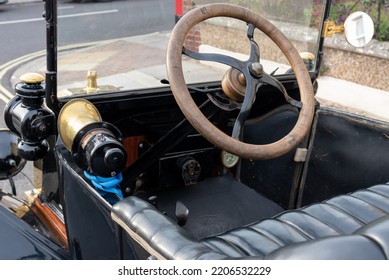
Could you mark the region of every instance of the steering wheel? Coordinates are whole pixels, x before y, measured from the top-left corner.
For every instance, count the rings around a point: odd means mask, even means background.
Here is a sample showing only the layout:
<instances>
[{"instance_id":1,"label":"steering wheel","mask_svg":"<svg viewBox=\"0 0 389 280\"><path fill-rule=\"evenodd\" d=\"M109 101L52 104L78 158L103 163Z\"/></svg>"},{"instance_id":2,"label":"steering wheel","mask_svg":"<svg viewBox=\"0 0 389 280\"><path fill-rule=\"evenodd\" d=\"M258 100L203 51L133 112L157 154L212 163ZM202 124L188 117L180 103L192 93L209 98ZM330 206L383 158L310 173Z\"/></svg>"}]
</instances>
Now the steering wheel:
<instances>
[{"instance_id":1,"label":"steering wheel","mask_svg":"<svg viewBox=\"0 0 389 280\"><path fill-rule=\"evenodd\" d=\"M308 133L313 120L314 110L314 98L312 84L306 66L295 48L285 35L271 23L256 13L240 6L228 4L209 4L190 11L179 20L172 32L167 49L167 73L172 92L182 112L195 129L209 141L219 148L237 156L249 159L268 159L280 156L288 152L298 145ZM213 61L226 64L238 70L245 76L246 87L242 104L231 136L227 135L211 123L202 113L190 95L184 77L182 66L182 57L183 53L195 59ZM290 103L294 103L301 107L298 119L293 129L281 139L273 143L262 145L251 144L240 141L240 132L254 102L258 88L265 83L275 86L282 91ZM248 37L250 41L250 55L247 61L241 61L226 55L191 52L183 47L185 39L192 27L207 19L216 17L229 17L244 21L248 24ZM267 35L281 50L289 62L296 76L300 92L301 102L294 101L288 96L281 83L270 75L264 72L260 63L259 48L253 39L253 35L255 27Z\"/></svg>"}]
</instances>

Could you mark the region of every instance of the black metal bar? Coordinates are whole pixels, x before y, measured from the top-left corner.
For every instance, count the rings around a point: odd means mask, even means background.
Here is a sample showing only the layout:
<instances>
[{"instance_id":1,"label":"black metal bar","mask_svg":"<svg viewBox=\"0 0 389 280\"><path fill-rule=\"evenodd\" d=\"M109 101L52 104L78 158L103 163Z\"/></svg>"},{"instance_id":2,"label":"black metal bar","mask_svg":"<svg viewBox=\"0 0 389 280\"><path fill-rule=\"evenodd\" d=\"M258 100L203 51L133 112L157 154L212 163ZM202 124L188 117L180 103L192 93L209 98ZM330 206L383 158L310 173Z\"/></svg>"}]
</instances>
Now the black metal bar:
<instances>
[{"instance_id":1,"label":"black metal bar","mask_svg":"<svg viewBox=\"0 0 389 280\"><path fill-rule=\"evenodd\" d=\"M324 22L329 18L331 6L331 0L324 1L326 6L325 6L322 17L324 18L324 21L322 21L319 31L320 36L319 37L319 43L317 55L317 59L316 60L317 62L315 66L315 72L316 76L318 76L323 56L324 40L325 38L322 36L324 27Z\"/></svg>"},{"instance_id":2,"label":"black metal bar","mask_svg":"<svg viewBox=\"0 0 389 280\"><path fill-rule=\"evenodd\" d=\"M59 102L57 96L57 0L44 0L45 4L46 33L46 62L47 66L46 77L46 103L49 109L50 108L57 116L60 109Z\"/></svg>"},{"instance_id":3,"label":"black metal bar","mask_svg":"<svg viewBox=\"0 0 389 280\"><path fill-rule=\"evenodd\" d=\"M118 260L123 260L124 258L123 241L123 229L117 224L115 224L115 230L116 238L118 253Z\"/></svg>"},{"instance_id":4,"label":"black metal bar","mask_svg":"<svg viewBox=\"0 0 389 280\"><path fill-rule=\"evenodd\" d=\"M15 197L17 195L16 191L16 187L14 181L12 177L12 175L8 175L8 178L11 186L12 192L12 193Z\"/></svg>"}]
</instances>

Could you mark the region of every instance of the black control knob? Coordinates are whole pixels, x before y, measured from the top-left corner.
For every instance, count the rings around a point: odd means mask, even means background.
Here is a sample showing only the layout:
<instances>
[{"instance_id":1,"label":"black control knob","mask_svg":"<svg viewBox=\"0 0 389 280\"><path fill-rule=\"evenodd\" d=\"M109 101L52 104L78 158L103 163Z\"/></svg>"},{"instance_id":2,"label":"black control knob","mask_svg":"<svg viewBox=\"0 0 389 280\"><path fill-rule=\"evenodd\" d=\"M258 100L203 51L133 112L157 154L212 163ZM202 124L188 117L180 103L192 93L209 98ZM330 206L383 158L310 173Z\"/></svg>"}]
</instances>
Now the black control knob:
<instances>
[{"instance_id":1,"label":"black control knob","mask_svg":"<svg viewBox=\"0 0 389 280\"><path fill-rule=\"evenodd\" d=\"M104 162L106 166L107 166L109 170L120 170L125 164L126 158L122 150L118 148L112 148L105 151Z\"/></svg>"}]
</instances>

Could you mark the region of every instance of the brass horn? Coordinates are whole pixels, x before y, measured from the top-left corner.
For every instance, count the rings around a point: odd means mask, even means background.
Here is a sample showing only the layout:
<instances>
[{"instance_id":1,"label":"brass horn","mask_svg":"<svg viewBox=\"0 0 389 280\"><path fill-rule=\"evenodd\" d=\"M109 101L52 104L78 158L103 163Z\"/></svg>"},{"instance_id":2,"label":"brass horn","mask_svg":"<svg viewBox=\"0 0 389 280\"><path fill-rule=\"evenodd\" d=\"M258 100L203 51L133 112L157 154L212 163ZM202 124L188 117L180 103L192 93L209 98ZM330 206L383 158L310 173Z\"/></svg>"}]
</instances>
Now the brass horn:
<instances>
[{"instance_id":1,"label":"brass horn","mask_svg":"<svg viewBox=\"0 0 389 280\"><path fill-rule=\"evenodd\" d=\"M111 177L116 175L124 169L127 158L126 151L121 143L123 139L119 130L111 124L103 121L96 107L90 102L84 99L75 99L66 103L61 110L58 117L58 129L60 137L64 145L71 153L74 160L79 167L93 174L103 177Z\"/></svg>"},{"instance_id":2,"label":"brass horn","mask_svg":"<svg viewBox=\"0 0 389 280\"><path fill-rule=\"evenodd\" d=\"M81 129L92 123L101 122L102 120L100 114L94 105L88 101L84 99L73 99L65 104L59 114L58 119L58 128L60 136L66 148L71 152L73 141Z\"/></svg>"}]
</instances>

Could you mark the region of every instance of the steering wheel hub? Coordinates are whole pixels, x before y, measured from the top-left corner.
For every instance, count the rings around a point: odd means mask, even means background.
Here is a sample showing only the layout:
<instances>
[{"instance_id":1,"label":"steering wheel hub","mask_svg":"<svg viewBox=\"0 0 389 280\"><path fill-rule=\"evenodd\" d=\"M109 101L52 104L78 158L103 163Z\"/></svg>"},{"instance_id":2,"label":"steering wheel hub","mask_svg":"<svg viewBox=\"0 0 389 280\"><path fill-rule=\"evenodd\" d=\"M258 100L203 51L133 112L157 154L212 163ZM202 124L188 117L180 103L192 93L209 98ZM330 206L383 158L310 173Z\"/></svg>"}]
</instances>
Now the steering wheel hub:
<instances>
[{"instance_id":1,"label":"steering wheel hub","mask_svg":"<svg viewBox=\"0 0 389 280\"><path fill-rule=\"evenodd\" d=\"M228 69L222 79L222 88L224 93L231 99L239 102L243 101L246 89L246 80L242 72L234 68L230 68L229 71Z\"/></svg>"},{"instance_id":2,"label":"steering wheel hub","mask_svg":"<svg viewBox=\"0 0 389 280\"><path fill-rule=\"evenodd\" d=\"M264 72L263 66L259 62L255 62L253 63L249 66L250 72L253 76L258 78L262 76Z\"/></svg>"}]
</instances>

